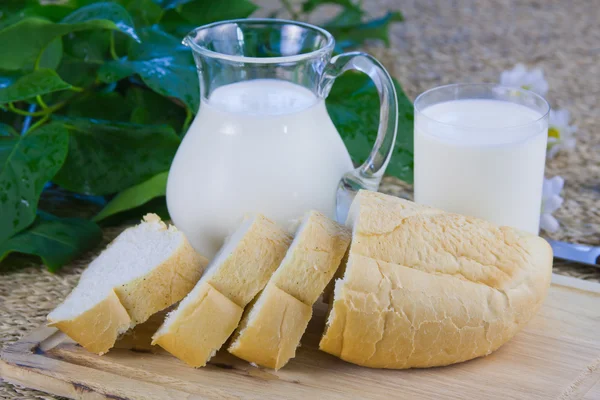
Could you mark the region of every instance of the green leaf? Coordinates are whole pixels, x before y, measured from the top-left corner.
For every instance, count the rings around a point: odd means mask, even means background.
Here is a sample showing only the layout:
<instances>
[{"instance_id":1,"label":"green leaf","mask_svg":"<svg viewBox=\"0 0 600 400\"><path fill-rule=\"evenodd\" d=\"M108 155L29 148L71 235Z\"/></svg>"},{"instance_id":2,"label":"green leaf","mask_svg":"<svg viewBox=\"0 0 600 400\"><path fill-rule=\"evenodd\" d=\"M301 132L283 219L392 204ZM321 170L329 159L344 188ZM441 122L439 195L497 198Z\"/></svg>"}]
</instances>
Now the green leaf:
<instances>
[{"instance_id":1,"label":"green leaf","mask_svg":"<svg viewBox=\"0 0 600 400\"><path fill-rule=\"evenodd\" d=\"M154 25L159 22L163 14L163 10L157 3L152 0L120 0L120 2L133 18L136 27L140 28L141 27Z\"/></svg>"},{"instance_id":2,"label":"green leaf","mask_svg":"<svg viewBox=\"0 0 600 400\"><path fill-rule=\"evenodd\" d=\"M45 50L40 57L39 68L47 68L53 70L57 68L61 61L63 55L63 51L62 38L58 37L53 41L49 43Z\"/></svg>"},{"instance_id":3,"label":"green leaf","mask_svg":"<svg viewBox=\"0 0 600 400\"><path fill-rule=\"evenodd\" d=\"M98 215L93 218L94 221L100 221L112 215L138 207L157 197L166 196L166 187L168 172L163 172L147 180L122 191L113 198Z\"/></svg>"},{"instance_id":4,"label":"green leaf","mask_svg":"<svg viewBox=\"0 0 600 400\"><path fill-rule=\"evenodd\" d=\"M64 43L65 53L66 53L75 58L90 63L102 63L108 57L109 51L111 33L103 30L94 30L90 31L76 32L64 38Z\"/></svg>"},{"instance_id":5,"label":"green leaf","mask_svg":"<svg viewBox=\"0 0 600 400\"><path fill-rule=\"evenodd\" d=\"M67 154L69 137L66 131L60 124L53 123L40 127L28 135L15 138L0 137L0 243L28 226L34 221L39 198L45 184L53 178L64 162Z\"/></svg>"},{"instance_id":6,"label":"green leaf","mask_svg":"<svg viewBox=\"0 0 600 400\"><path fill-rule=\"evenodd\" d=\"M66 56L57 69L57 73L61 76L62 79L74 86L83 87L92 85L96 79L96 74L99 67L98 64L92 63L88 63L82 60L77 59L70 56Z\"/></svg>"},{"instance_id":7,"label":"green leaf","mask_svg":"<svg viewBox=\"0 0 600 400\"><path fill-rule=\"evenodd\" d=\"M0 8L0 29L15 23L27 17L35 16L44 18L56 22L58 22L81 5L75 0L61 0L60 3L50 4L45 2L41 4L39 0L29 1L18 0L14 2L16 6L12 11L10 6L7 8L4 4ZM2 0L5 4L7 0Z\"/></svg>"},{"instance_id":8,"label":"green leaf","mask_svg":"<svg viewBox=\"0 0 600 400\"><path fill-rule=\"evenodd\" d=\"M156 92L164 96L179 98L191 111L196 112L199 106L199 88L197 75L194 67L182 66L173 63L172 58L167 57L143 61L133 61L109 62L101 67L99 73L99 78L104 82L109 82L118 80L135 73L139 75L147 86Z\"/></svg>"},{"instance_id":9,"label":"green leaf","mask_svg":"<svg viewBox=\"0 0 600 400\"><path fill-rule=\"evenodd\" d=\"M163 57L172 57L176 63L195 66L190 49L182 44L182 39L169 34L163 31L157 26L146 28L140 30L141 43L132 43L128 51L128 57L132 60L146 60Z\"/></svg>"},{"instance_id":10,"label":"green leaf","mask_svg":"<svg viewBox=\"0 0 600 400\"><path fill-rule=\"evenodd\" d=\"M177 131L181 129L186 116L186 113L184 108L176 104L171 100L152 91L138 86L133 86L128 89L126 95L127 109L133 110L130 116L130 122L140 124L168 124Z\"/></svg>"},{"instance_id":11,"label":"green leaf","mask_svg":"<svg viewBox=\"0 0 600 400\"><path fill-rule=\"evenodd\" d=\"M11 85L19 78L23 76L24 75L20 72L10 71L1 71L0 69L0 88L5 88Z\"/></svg>"},{"instance_id":12,"label":"green leaf","mask_svg":"<svg viewBox=\"0 0 600 400\"><path fill-rule=\"evenodd\" d=\"M5 134L10 134L17 133L18 129L22 126L22 124L24 117L6 110L0 109L0 122L5 126L2 130L3 133L0 136L9 136ZM13 136L19 136L18 134Z\"/></svg>"},{"instance_id":13,"label":"green leaf","mask_svg":"<svg viewBox=\"0 0 600 400\"><path fill-rule=\"evenodd\" d=\"M11 102L28 99L40 95L51 93L57 91L69 89L72 86L65 82L58 76L56 72L50 69L40 69L29 74L23 76L7 87L0 88L0 104L4 104Z\"/></svg>"},{"instance_id":14,"label":"green leaf","mask_svg":"<svg viewBox=\"0 0 600 400\"><path fill-rule=\"evenodd\" d=\"M84 194L103 195L118 192L143 181L169 168L180 141L173 129L164 125L142 125L90 119L82 119L60 118L60 120L70 133L69 154L62 168L52 181L66 189Z\"/></svg>"},{"instance_id":15,"label":"green leaf","mask_svg":"<svg viewBox=\"0 0 600 400\"><path fill-rule=\"evenodd\" d=\"M129 51L129 59L124 59L108 62L101 66L98 72L98 78L103 82L109 83L117 81L134 74L139 75L146 85L160 95L177 98L183 102L191 111L196 112L199 106L199 85L196 67L193 61L192 56L188 49L182 45L180 40L154 27L140 30L141 44L134 44Z\"/></svg>"},{"instance_id":16,"label":"green leaf","mask_svg":"<svg viewBox=\"0 0 600 400\"><path fill-rule=\"evenodd\" d=\"M164 30L175 36L180 37L184 37L191 31L197 27L198 25L190 22L182 17L175 9L166 9L161 19L160 23L160 27Z\"/></svg>"},{"instance_id":17,"label":"green leaf","mask_svg":"<svg viewBox=\"0 0 600 400\"><path fill-rule=\"evenodd\" d=\"M39 256L51 272L55 272L61 267L97 245L102 239L102 231L93 221L77 218L57 218L39 217L30 228L0 244L0 262L11 253L16 252Z\"/></svg>"},{"instance_id":18,"label":"green leaf","mask_svg":"<svg viewBox=\"0 0 600 400\"><path fill-rule=\"evenodd\" d=\"M138 207L133 208L107 217L101 221L97 222L100 226L114 226L116 225L121 226L125 224L137 224L143 217L145 215L149 213L155 213L164 221L171 219L168 210L166 203L166 196L159 196Z\"/></svg>"},{"instance_id":19,"label":"green leaf","mask_svg":"<svg viewBox=\"0 0 600 400\"><path fill-rule=\"evenodd\" d=\"M330 20L323 24L329 29L347 27L355 27L361 25L363 16L364 16L364 10L352 8L348 8L343 10L338 14Z\"/></svg>"},{"instance_id":20,"label":"green leaf","mask_svg":"<svg viewBox=\"0 0 600 400\"><path fill-rule=\"evenodd\" d=\"M179 13L184 19L199 26L217 21L242 18L246 18L258 8L255 4L247 0L222 0L218 1L191 1L181 6Z\"/></svg>"},{"instance_id":21,"label":"green leaf","mask_svg":"<svg viewBox=\"0 0 600 400\"><path fill-rule=\"evenodd\" d=\"M26 12L23 8L16 12L11 12L11 10L7 10L4 5L0 11L0 30L12 25L28 16L32 15L30 12Z\"/></svg>"},{"instance_id":22,"label":"green leaf","mask_svg":"<svg viewBox=\"0 0 600 400\"><path fill-rule=\"evenodd\" d=\"M132 109L132 105L128 103L124 97L117 92L101 93L93 92L86 96L80 97L70 102L63 114L70 117L79 118L89 118L113 121L125 121L129 120Z\"/></svg>"},{"instance_id":23,"label":"green leaf","mask_svg":"<svg viewBox=\"0 0 600 400\"><path fill-rule=\"evenodd\" d=\"M55 4L49 4L46 2L42 3L43 0L39 0L34 2L39 4L26 9L32 14L29 15L35 15L46 18L54 22L58 22L75 10L81 5L75 0L61 0L60 2L56 1Z\"/></svg>"},{"instance_id":24,"label":"green leaf","mask_svg":"<svg viewBox=\"0 0 600 400\"><path fill-rule=\"evenodd\" d=\"M328 23L323 26L335 37L337 44L337 50L342 50L348 47L352 47L360 44L368 40L380 40L384 42L386 46L389 46L389 28L391 23L404 21L401 12L388 12L385 16L362 23L356 24L350 22L355 21L356 16L352 17L343 13Z\"/></svg>"},{"instance_id":25,"label":"green leaf","mask_svg":"<svg viewBox=\"0 0 600 400\"><path fill-rule=\"evenodd\" d=\"M117 82L122 79L127 78L136 73L136 65L130 61L125 59L110 61L102 65L98 70L98 78L101 82L108 83L112 83Z\"/></svg>"},{"instance_id":26,"label":"green leaf","mask_svg":"<svg viewBox=\"0 0 600 400\"><path fill-rule=\"evenodd\" d=\"M113 22L116 28L138 42L139 39L135 31L133 19L126 9L117 3L109 2L97 2L78 9L64 18L61 23L75 24L93 21L108 21Z\"/></svg>"},{"instance_id":27,"label":"green leaf","mask_svg":"<svg viewBox=\"0 0 600 400\"><path fill-rule=\"evenodd\" d=\"M179 6L190 2L195 0L155 0L156 3L166 10L171 9L177 8Z\"/></svg>"},{"instance_id":28,"label":"green leaf","mask_svg":"<svg viewBox=\"0 0 600 400\"><path fill-rule=\"evenodd\" d=\"M166 10L161 20L161 26L170 33L180 37L187 34L196 27L213 22L232 19L246 18L256 10L258 6L247 0L226 0L214 1L188 0L186 1L162 1L168 5L162 7ZM176 7L171 5L176 3Z\"/></svg>"},{"instance_id":29,"label":"green leaf","mask_svg":"<svg viewBox=\"0 0 600 400\"><path fill-rule=\"evenodd\" d=\"M91 87L96 81L96 75L100 64L96 63L89 63L75 58L65 53L63 58L56 71L63 80L73 86L84 88ZM47 104L57 104L66 100L69 105L73 102L77 102L81 96L74 96L72 91L60 91L47 95L44 99ZM66 112L69 107L58 110L56 113L62 114Z\"/></svg>"},{"instance_id":30,"label":"green leaf","mask_svg":"<svg viewBox=\"0 0 600 400\"><path fill-rule=\"evenodd\" d=\"M11 126L4 123L0 123L0 137L12 137L19 136L18 134Z\"/></svg>"},{"instance_id":31,"label":"green leaf","mask_svg":"<svg viewBox=\"0 0 600 400\"><path fill-rule=\"evenodd\" d=\"M368 156L376 139L379 120L379 96L374 84L367 75L349 72L336 79L333 87L326 101L327 110L346 145L354 162L363 163ZM412 103L406 96L398 83L394 80L398 98L399 121L396 141L391 160L386 172L410 183L413 178L413 123L414 115Z\"/></svg>"},{"instance_id":32,"label":"green leaf","mask_svg":"<svg viewBox=\"0 0 600 400\"><path fill-rule=\"evenodd\" d=\"M32 68L36 61L50 44L57 38L73 32L95 29L119 30L136 40L139 40L133 28L131 17L124 8L115 3L95 3L79 9L69 15L60 23L56 23L37 17L28 17L0 31L0 68L8 70L20 70L26 68Z\"/></svg>"}]
</instances>

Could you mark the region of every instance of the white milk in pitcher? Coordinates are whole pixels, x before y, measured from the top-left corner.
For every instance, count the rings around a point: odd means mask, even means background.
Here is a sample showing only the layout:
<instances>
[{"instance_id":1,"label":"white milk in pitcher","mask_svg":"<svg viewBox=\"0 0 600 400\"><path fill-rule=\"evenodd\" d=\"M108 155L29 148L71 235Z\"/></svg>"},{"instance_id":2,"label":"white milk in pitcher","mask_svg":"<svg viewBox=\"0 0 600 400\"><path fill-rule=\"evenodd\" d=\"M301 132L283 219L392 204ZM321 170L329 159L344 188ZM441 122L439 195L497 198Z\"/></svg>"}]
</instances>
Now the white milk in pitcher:
<instances>
[{"instance_id":1,"label":"white milk in pitcher","mask_svg":"<svg viewBox=\"0 0 600 400\"><path fill-rule=\"evenodd\" d=\"M427 107L415 116L415 201L449 211L483 218L500 225L512 226L536 234L538 233L547 138L547 122L540 120L542 116L539 112L519 104L498 100L474 99L443 102Z\"/></svg>"},{"instance_id":2,"label":"white milk in pitcher","mask_svg":"<svg viewBox=\"0 0 600 400\"><path fill-rule=\"evenodd\" d=\"M306 88L285 81L262 79L236 83L216 88L208 102L202 102L199 112L181 144L170 170L167 188L167 201L170 214L177 227L184 232L196 250L208 257L212 257L226 236L233 231L246 212L259 212L284 225L291 219L300 218L305 211L316 209L333 218L335 214L336 189L342 176L353 168L350 157L326 110L325 103Z\"/></svg>"}]
</instances>

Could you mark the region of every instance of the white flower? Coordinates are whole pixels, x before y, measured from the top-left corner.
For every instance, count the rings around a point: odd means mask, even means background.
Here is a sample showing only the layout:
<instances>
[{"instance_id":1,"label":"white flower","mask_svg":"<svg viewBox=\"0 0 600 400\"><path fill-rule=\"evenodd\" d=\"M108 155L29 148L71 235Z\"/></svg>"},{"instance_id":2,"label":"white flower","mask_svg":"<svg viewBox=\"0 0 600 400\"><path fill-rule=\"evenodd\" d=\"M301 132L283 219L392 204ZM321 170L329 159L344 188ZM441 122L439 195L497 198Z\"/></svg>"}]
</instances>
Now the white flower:
<instances>
[{"instance_id":1,"label":"white flower","mask_svg":"<svg viewBox=\"0 0 600 400\"><path fill-rule=\"evenodd\" d=\"M542 202L542 207L540 219L540 228L548 232L555 232L559 229L559 224L555 217L551 214L560 208L564 200L560 195L564 186L564 180L561 176L556 176L549 179L544 179L543 185Z\"/></svg>"},{"instance_id":2,"label":"white flower","mask_svg":"<svg viewBox=\"0 0 600 400\"><path fill-rule=\"evenodd\" d=\"M519 63L512 70L502 71L500 78L500 84L504 86L523 88L524 89L530 90L542 96L545 96L548 90L549 86L544 77L544 73L540 68L528 71L525 65Z\"/></svg>"},{"instance_id":3,"label":"white flower","mask_svg":"<svg viewBox=\"0 0 600 400\"><path fill-rule=\"evenodd\" d=\"M576 144L576 140L574 135L577 131L577 127L569 125L570 115L569 111L564 109L559 110L551 110L549 118L548 139L548 157L551 158L561 149L570 150L574 148Z\"/></svg>"}]
</instances>

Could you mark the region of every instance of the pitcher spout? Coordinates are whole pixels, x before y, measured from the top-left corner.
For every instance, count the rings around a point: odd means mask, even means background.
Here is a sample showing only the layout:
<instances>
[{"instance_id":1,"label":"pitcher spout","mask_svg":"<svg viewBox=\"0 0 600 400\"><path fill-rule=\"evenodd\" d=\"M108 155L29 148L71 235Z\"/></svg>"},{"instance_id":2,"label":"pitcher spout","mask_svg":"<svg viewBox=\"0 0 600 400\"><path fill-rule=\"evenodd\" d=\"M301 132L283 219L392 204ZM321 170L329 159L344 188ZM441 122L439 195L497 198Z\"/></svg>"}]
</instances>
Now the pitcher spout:
<instances>
[{"instance_id":1,"label":"pitcher spout","mask_svg":"<svg viewBox=\"0 0 600 400\"><path fill-rule=\"evenodd\" d=\"M207 31L206 27L211 25L207 25L200 27L196 28L191 31L183 38L182 43L185 46L191 48L194 53L196 53L204 47L205 47L207 40Z\"/></svg>"},{"instance_id":2,"label":"pitcher spout","mask_svg":"<svg viewBox=\"0 0 600 400\"><path fill-rule=\"evenodd\" d=\"M187 47L191 47L193 41L192 34L194 32L190 33L186 36L183 38L182 43L184 45Z\"/></svg>"}]
</instances>

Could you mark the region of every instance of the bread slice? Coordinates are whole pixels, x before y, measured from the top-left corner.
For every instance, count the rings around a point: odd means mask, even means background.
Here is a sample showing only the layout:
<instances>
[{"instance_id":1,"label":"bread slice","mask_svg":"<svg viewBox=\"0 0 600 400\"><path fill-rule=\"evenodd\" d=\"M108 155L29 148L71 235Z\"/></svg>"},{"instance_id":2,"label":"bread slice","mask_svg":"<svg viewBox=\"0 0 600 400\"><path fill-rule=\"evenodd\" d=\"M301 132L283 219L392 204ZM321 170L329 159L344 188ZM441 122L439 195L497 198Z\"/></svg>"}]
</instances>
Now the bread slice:
<instances>
[{"instance_id":1,"label":"bread slice","mask_svg":"<svg viewBox=\"0 0 600 400\"><path fill-rule=\"evenodd\" d=\"M448 213L382 194L360 191L351 207L348 222L353 228L353 237L344 278L336 282L334 297L325 333L320 343L320 349L355 364L380 368L405 368L443 366L489 354L513 337L536 313L545 298L551 280L552 252L546 241L534 235L506 227L498 227L479 219Z\"/></svg>"},{"instance_id":2,"label":"bread slice","mask_svg":"<svg viewBox=\"0 0 600 400\"><path fill-rule=\"evenodd\" d=\"M291 237L271 221L261 215L254 215L245 218L241 225L225 243L219 251L196 286L169 316L153 337L153 344L157 344L181 360L194 367L204 366L229 337L238 325L246 306L264 287L283 258L291 242Z\"/></svg>"},{"instance_id":3,"label":"bread slice","mask_svg":"<svg viewBox=\"0 0 600 400\"><path fill-rule=\"evenodd\" d=\"M238 357L265 367L279 369L295 356L296 349L312 315L312 307L337 269L350 243L350 231L330 220L319 212L311 211L305 216L287 253L281 264L271 278L265 289L247 311L236 332L228 351Z\"/></svg>"},{"instance_id":4,"label":"bread slice","mask_svg":"<svg viewBox=\"0 0 600 400\"><path fill-rule=\"evenodd\" d=\"M294 356L303 334L312 316L312 308L286 292L280 289L276 285L269 283L257 298L250 309L244 316L240 325L233 337L233 342L228 349L230 353L249 362L269 368L278 369L284 366Z\"/></svg>"},{"instance_id":5,"label":"bread slice","mask_svg":"<svg viewBox=\"0 0 600 400\"><path fill-rule=\"evenodd\" d=\"M193 288L208 263L207 259L197 253L191 246L183 234L173 226L168 227L154 214L147 214L142 223L123 232L93 261L83 273L78 284L68 297L54 310L48 316L49 325L56 327L91 352L102 354L108 351L114 344L118 336L137 324L144 322L153 314L180 300Z\"/></svg>"}]
</instances>

